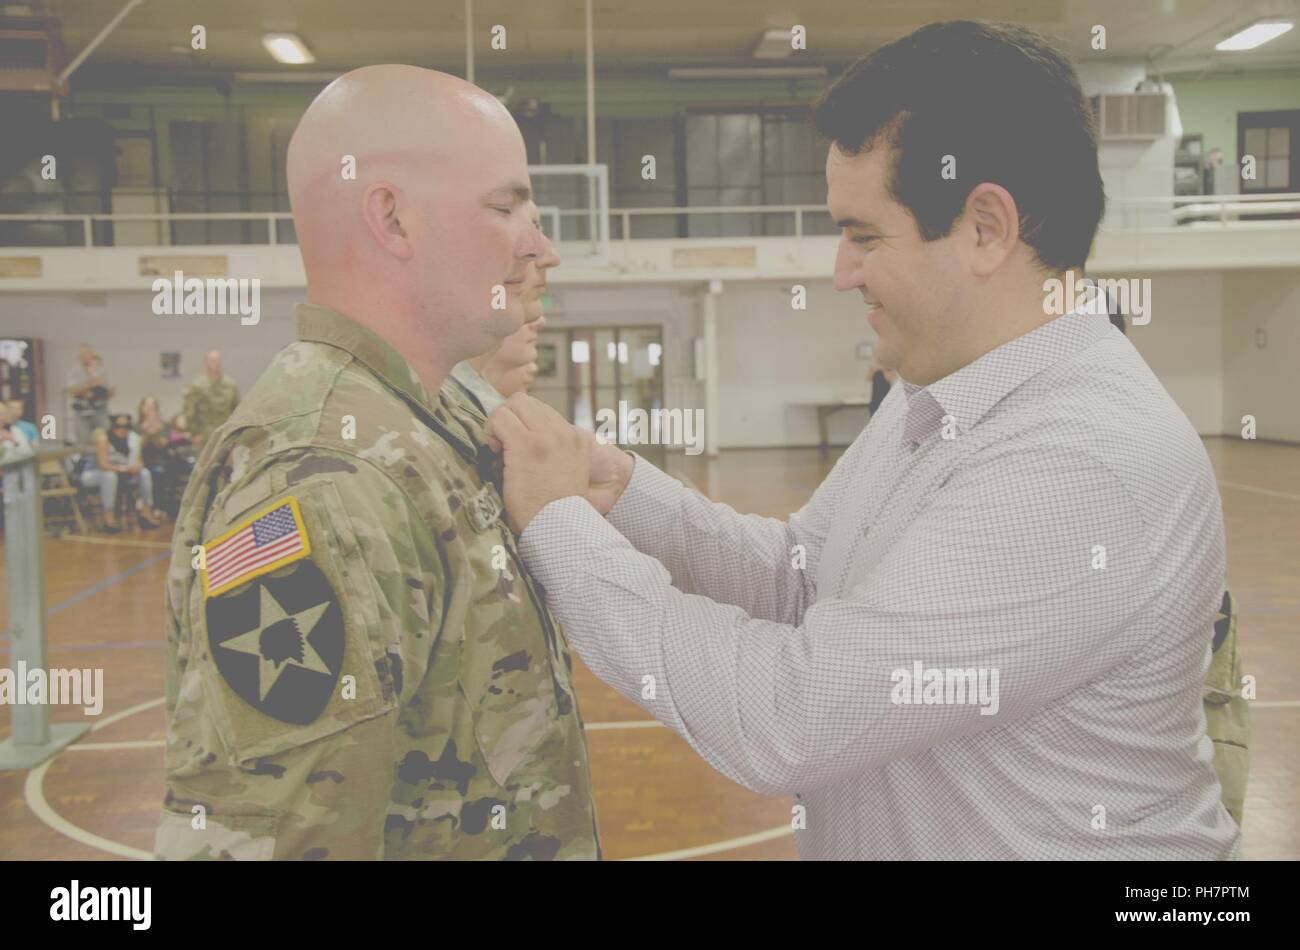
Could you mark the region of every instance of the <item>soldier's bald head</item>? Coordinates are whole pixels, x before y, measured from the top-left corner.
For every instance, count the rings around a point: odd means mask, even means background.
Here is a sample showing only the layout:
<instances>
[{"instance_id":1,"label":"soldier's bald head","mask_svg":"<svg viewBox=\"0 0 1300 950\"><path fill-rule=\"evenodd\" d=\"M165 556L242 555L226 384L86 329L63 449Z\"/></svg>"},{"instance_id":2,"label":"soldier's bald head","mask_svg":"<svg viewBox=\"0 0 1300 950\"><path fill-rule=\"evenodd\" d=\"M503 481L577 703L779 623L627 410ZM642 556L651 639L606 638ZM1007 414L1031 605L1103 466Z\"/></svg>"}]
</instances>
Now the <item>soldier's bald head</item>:
<instances>
[{"instance_id":1,"label":"soldier's bald head","mask_svg":"<svg viewBox=\"0 0 1300 950\"><path fill-rule=\"evenodd\" d=\"M336 194L335 183L348 180L367 181L382 171L415 170L427 174L429 163L471 159L476 148L490 143L493 135L518 136L514 120L494 96L456 76L408 65L376 65L353 70L330 83L306 110L291 139L287 154L288 191L295 216L304 202L318 193Z\"/></svg>"},{"instance_id":2,"label":"soldier's bald head","mask_svg":"<svg viewBox=\"0 0 1300 950\"><path fill-rule=\"evenodd\" d=\"M308 283L308 299L336 307L365 323L367 304L429 323L425 329L443 349L482 351L513 331L524 321L516 285L527 263L541 252L523 206L531 199L523 137L510 114L493 95L455 76L406 65L379 65L351 71L328 85L306 110L290 142L287 157L288 188ZM493 306L494 289L504 288L505 306Z\"/></svg>"}]
</instances>

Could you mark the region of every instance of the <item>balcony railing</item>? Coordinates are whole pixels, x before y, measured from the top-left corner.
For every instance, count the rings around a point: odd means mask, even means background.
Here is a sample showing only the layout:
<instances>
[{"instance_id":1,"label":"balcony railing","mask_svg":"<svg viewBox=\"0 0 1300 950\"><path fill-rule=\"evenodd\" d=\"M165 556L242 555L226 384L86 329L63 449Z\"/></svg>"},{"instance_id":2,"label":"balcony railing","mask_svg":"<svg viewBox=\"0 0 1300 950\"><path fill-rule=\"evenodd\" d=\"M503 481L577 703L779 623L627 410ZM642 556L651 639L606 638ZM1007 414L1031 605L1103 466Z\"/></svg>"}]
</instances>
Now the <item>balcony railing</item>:
<instances>
[{"instance_id":1,"label":"balcony railing","mask_svg":"<svg viewBox=\"0 0 1300 950\"><path fill-rule=\"evenodd\" d=\"M90 213L32 213L0 214L0 247L58 246L202 246L234 243L261 245L296 244L290 212L205 212ZM611 208L609 233L615 241L654 239L789 237L796 239L836 233L826 205L768 205ZM1300 227L1300 193L1248 195L1204 195L1118 198L1110 201L1101 229L1108 231L1137 231L1172 228L1213 228ZM541 208L549 235L560 243L590 241L592 213L589 209ZM189 222L241 222L250 225L237 241L179 241L176 225ZM155 233L153 240L119 239L134 225ZM56 236L32 234L30 225L62 224ZM654 221L665 222L656 228L648 225Z\"/></svg>"}]
</instances>

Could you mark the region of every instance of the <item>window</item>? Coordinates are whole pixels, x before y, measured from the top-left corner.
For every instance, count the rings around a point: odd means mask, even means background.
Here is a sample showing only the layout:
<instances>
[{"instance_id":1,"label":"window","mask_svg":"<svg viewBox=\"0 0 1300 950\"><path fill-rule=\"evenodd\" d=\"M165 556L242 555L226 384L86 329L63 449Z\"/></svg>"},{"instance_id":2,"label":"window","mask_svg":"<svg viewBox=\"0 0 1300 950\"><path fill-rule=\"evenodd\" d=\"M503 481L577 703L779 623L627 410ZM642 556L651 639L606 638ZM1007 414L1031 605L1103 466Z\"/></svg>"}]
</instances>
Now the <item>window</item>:
<instances>
[{"instance_id":1,"label":"window","mask_svg":"<svg viewBox=\"0 0 1300 950\"><path fill-rule=\"evenodd\" d=\"M1245 170L1239 161L1248 155L1255 159L1255 174L1253 178L1241 178L1241 191L1245 193L1290 192L1300 186L1300 174L1292 144L1300 134L1300 110L1281 111L1238 114L1238 137L1239 175Z\"/></svg>"}]
</instances>

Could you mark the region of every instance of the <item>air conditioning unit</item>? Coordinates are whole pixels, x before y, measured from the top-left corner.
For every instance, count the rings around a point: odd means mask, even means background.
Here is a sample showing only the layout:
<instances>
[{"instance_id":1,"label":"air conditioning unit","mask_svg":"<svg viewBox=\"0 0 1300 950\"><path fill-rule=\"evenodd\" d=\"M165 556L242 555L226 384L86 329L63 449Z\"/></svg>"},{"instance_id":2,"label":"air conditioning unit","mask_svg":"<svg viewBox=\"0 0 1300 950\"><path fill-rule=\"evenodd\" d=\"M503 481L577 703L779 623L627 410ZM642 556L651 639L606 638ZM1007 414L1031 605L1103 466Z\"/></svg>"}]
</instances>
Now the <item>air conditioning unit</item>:
<instances>
[{"instance_id":1,"label":"air conditioning unit","mask_svg":"<svg viewBox=\"0 0 1300 950\"><path fill-rule=\"evenodd\" d=\"M1161 92L1139 92L1123 94L1104 94L1092 97L1091 102L1096 117L1099 139L1105 141L1127 140L1136 141L1151 141L1167 135L1167 96Z\"/></svg>"},{"instance_id":2,"label":"air conditioning unit","mask_svg":"<svg viewBox=\"0 0 1300 950\"><path fill-rule=\"evenodd\" d=\"M57 77L64 65L59 20L52 18L9 16L0 16L0 91L33 92L63 92L56 88Z\"/></svg>"}]
</instances>

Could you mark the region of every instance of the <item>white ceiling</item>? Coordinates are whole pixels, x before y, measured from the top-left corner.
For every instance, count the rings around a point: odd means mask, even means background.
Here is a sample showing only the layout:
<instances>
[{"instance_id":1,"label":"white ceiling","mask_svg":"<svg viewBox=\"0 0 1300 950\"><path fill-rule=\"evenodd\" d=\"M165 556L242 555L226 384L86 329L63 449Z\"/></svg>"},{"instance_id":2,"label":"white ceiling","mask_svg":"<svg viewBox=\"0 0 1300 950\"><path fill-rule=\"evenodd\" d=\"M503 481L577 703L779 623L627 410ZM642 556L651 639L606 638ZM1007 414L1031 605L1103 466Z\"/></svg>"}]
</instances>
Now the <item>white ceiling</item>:
<instances>
[{"instance_id":1,"label":"white ceiling","mask_svg":"<svg viewBox=\"0 0 1300 950\"><path fill-rule=\"evenodd\" d=\"M1278 14L1300 19L1300 0L822 0L798 3L785 0L594 0L595 53L598 70L677 65L774 65L752 59L752 50L764 29L802 24L807 29L808 49L780 62L791 65L841 64L935 19L972 18L1015 21L1054 34L1081 61L1142 61L1155 53L1160 70L1300 65L1300 28L1252 53L1214 53L1213 44L1260 17ZM87 66L145 66L191 70L337 70L374 62L409 62L463 73L465 56L465 0L148 0L131 12L87 62ZM580 66L584 55L584 0L475 0L476 65L485 75L497 66L512 68ZM126 2L117 0L0 0L0 7L22 6L61 19L68 58L80 51ZM319 60L307 67L277 66L261 47L260 35L269 31L298 32ZM207 27L207 52L190 51L190 29L196 23ZM491 50L488 32L496 23L507 27L507 50ZM1091 50L1092 27L1106 26L1107 51Z\"/></svg>"}]
</instances>

